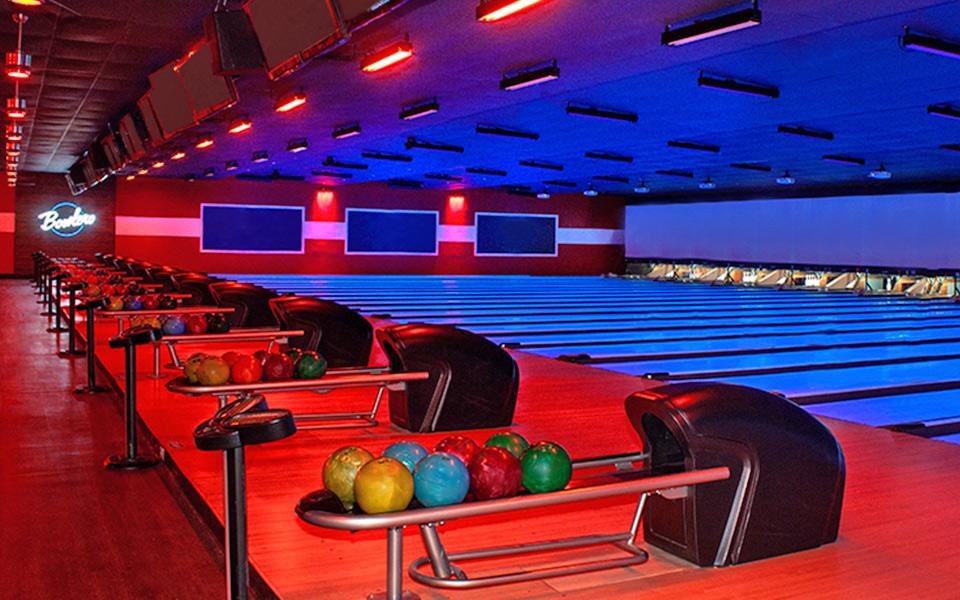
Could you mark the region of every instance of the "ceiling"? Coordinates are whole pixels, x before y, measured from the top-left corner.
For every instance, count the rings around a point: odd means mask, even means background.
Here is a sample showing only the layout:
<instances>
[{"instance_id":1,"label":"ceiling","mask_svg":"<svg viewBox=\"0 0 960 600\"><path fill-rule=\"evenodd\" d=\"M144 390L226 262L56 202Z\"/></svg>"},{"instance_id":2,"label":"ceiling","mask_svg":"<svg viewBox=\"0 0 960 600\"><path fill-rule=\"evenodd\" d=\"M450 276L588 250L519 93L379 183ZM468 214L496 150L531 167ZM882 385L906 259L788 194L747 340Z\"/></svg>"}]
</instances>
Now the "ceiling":
<instances>
[{"instance_id":1,"label":"ceiling","mask_svg":"<svg viewBox=\"0 0 960 600\"><path fill-rule=\"evenodd\" d=\"M941 150L940 145L960 143L960 121L928 116L927 105L946 103L960 107L960 61L901 49L897 41L904 28L935 37L960 41L960 1L906 0L762 0L763 25L680 47L660 46L664 25L730 6L729 0L676 0L652 3L633 0L555 0L498 23L478 23L474 15L478 0L415 1L358 33L350 43L273 84L260 74L238 80L239 104L192 129L156 152L163 159L180 147L188 156L150 173L155 176L184 177L214 168L214 177L279 172L331 185L398 178L422 181L428 187L460 188L511 185L561 192L574 189L543 183L555 179L614 193L629 193L642 178L656 195L708 196L723 193L774 193L782 189L774 180L788 170L797 181L796 188L849 188L876 191L901 183L960 182L960 153ZM28 46L45 75L26 89L31 106L40 95L40 108L27 149L27 169L63 171L109 118L144 91L147 74L200 37L200 19L213 7L187 1L106 3L76 0L75 7L90 18L38 17L28 24ZM408 33L416 56L394 68L373 75L359 71L361 56ZM502 74L517 67L556 60L562 73L558 80L510 93L498 89ZM697 87L700 71L779 87L779 99L761 99ZM609 121L565 114L568 101L636 112L637 123ZM441 112L412 122L399 119L402 106L433 96L439 100ZM476 124L500 125L539 133L537 141L476 134ZM275 97L302 87L309 102L287 115L273 112ZM833 132L833 142L777 133L781 123ZM464 147L462 153L404 148L407 136ZM334 126L358 120L364 130L360 136L338 141L330 137ZM227 135L225 124L240 114L250 114L255 127L242 135ZM668 147L670 139L720 146L717 153ZM361 155L368 151L408 154L412 162L369 160ZM826 153L864 158L863 167L838 164L821 159ZM289 139L307 137L311 147L298 155L285 151ZM591 150L630 156L630 163L587 158ZM521 159L562 164L562 172L519 165ZM888 182L870 180L866 174L884 164L894 177ZM212 148L197 151L190 142L209 133L217 140ZM321 164L329 156L367 169L329 168ZM759 163L771 167L770 173L735 169L732 163ZM507 172L505 176L469 173L474 166ZM270 162L254 165L250 155L265 149ZM313 177L315 170L339 172L350 178ZM656 174L663 170L686 170L693 178ZM718 186L713 192L698 189L707 176ZM224 164L237 159L241 170L226 174ZM450 175L459 182L424 178L426 174ZM628 177L626 184L597 177Z\"/></svg>"},{"instance_id":2,"label":"ceiling","mask_svg":"<svg viewBox=\"0 0 960 600\"><path fill-rule=\"evenodd\" d=\"M64 172L90 143L106 130L106 123L147 90L147 75L158 67L183 54L203 34L202 17L213 9L213 0L131 0L108 2L97 0L61 0L80 16L53 5L14 11L12 4L3 0L0 9L0 48L7 51L16 49L17 29L11 17L14 12L24 12L29 18L24 27L24 51L33 57L33 75L21 88L21 96L27 100L29 115L25 124L21 170ZM15 88L3 77L3 98L12 96Z\"/></svg>"}]
</instances>

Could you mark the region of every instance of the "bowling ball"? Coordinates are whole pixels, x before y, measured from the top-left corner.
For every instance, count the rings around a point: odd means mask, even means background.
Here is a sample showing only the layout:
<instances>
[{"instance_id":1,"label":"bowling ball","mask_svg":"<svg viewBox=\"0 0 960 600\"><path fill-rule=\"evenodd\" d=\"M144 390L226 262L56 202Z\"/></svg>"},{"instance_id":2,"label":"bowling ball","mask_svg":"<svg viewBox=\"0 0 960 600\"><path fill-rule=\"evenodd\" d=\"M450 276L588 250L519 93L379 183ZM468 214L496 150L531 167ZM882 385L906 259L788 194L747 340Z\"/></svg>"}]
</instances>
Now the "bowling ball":
<instances>
[{"instance_id":1,"label":"bowling ball","mask_svg":"<svg viewBox=\"0 0 960 600\"><path fill-rule=\"evenodd\" d=\"M131 283L127 289L127 293L132 296L139 296L145 294L145 289L140 285L135 283Z\"/></svg>"},{"instance_id":2,"label":"bowling ball","mask_svg":"<svg viewBox=\"0 0 960 600\"><path fill-rule=\"evenodd\" d=\"M159 300L159 308L163 310L173 310L177 308L178 305L177 300L168 296L162 296Z\"/></svg>"},{"instance_id":3,"label":"bowling ball","mask_svg":"<svg viewBox=\"0 0 960 600\"><path fill-rule=\"evenodd\" d=\"M345 508L351 510L355 504L354 483L358 472L363 466L374 458L372 454L366 450L358 447L350 446L338 449L325 461L322 472L324 486L339 497Z\"/></svg>"},{"instance_id":4,"label":"bowling ball","mask_svg":"<svg viewBox=\"0 0 960 600\"><path fill-rule=\"evenodd\" d=\"M126 310L134 311L143 309L142 298L138 296L129 296L125 299L124 306Z\"/></svg>"},{"instance_id":5,"label":"bowling ball","mask_svg":"<svg viewBox=\"0 0 960 600\"><path fill-rule=\"evenodd\" d=\"M240 358L241 354L237 352L233 351L227 351L220 356L231 368L239 357Z\"/></svg>"},{"instance_id":6,"label":"bowling ball","mask_svg":"<svg viewBox=\"0 0 960 600\"><path fill-rule=\"evenodd\" d=\"M263 378L267 381L276 381L292 379L294 374L294 364L286 354L270 354L265 360L263 368Z\"/></svg>"},{"instance_id":7,"label":"bowling ball","mask_svg":"<svg viewBox=\"0 0 960 600\"><path fill-rule=\"evenodd\" d=\"M406 509L414 495L414 478L402 463L389 457L381 457L368 462L361 467L355 478L354 487L356 502L365 513L375 514L400 511Z\"/></svg>"},{"instance_id":8,"label":"bowling ball","mask_svg":"<svg viewBox=\"0 0 960 600\"><path fill-rule=\"evenodd\" d=\"M223 334L229 332L230 328L230 324L222 314L215 314L213 315L209 315L207 321L208 332L215 334Z\"/></svg>"},{"instance_id":9,"label":"bowling ball","mask_svg":"<svg viewBox=\"0 0 960 600\"><path fill-rule=\"evenodd\" d=\"M162 327L163 333L167 335L183 335L185 331L185 322L181 317L174 315L164 320Z\"/></svg>"},{"instance_id":10,"label":"bowling ball","mask_svg":"<svg viewBox=\"0 0 960 600\"><path fill-rule=\"evenodd\" d=\"M465 465L469 465L481 448L474 440L462 435L455 435L446 438L439 442L434 449L435 452L444 452L452 454L461 460Z\"/></svg>"},{"instance_id":11,"label":"bowling ball","mask_svg":"<svg viewBox=\"0 0 960 600\"><path fill-rule=\"evenodd\" d=\"M479 501L516 495L520 491L522 479L522 471L519 459L506 449L498 447L483 447L468 467L471 490Z\"/></svg>"},{"instance_id":12,"label":"bowling ball","mask_svg":"<svg viewBox=\"0 0 960 600\"><path fill-rule=\"evenodd\" d=\"M92 284L84 288L82 292L85 297L90 298L95 298L99 297L102 293L101 288L96 284Z\"/></svg>"},{"instance_id":13,"label":"bowling ball","mask_svg":"<svg viewBox=\"0 0 960 600\"><path fill-rule=\"evenodd\" d=\"M298 503L298 509L302 511L319 511L337 514L345 514L347 511L342 502L336 494L326 489L321 489L310 493L302 498Z\"/></svg>"},{"instance_id":14,"label":"bowling ball","mask_svg":"<svg viewBox=\"0 0 960 600\"><path fill-rule=\"evenodd\" d=\"M218 357L207 357L202 361L197 369L197 378L200 384L206 386L217 386L226 384L230 380L231 369L224 360Z\"/></svg>"},{"instance_id":15,"label":"bowling ball","mask_svg":"<svg viewBox=\"0 0 960 600\"><path fill-rule=\"evenodd\" d=\"M186 333L192 335L199 334L203 334L207 332L207 322L203 315L197 314L188 315L185 321L185 325Z\"/></svg>"},{"instance_id":16,"label":"bowling ball","mask_svg":"<svg viewBox=\"0 0 960 600\"><path fill-rule=\"evenodd\" d=\"M419 462L429 454L426 448L416 442L408 441L401 441L390 445L384 450L383 455L401 461L412 474L418 462Z\"/></svg>"},{"instance_id":17,"label":"bowling ball","mask_svg":"<svg viewBox=\"0 0 960 600\"><path fill-rule=\"evenodd\" d=\"M531 446L524 454L521 461L523 487L533 493L543 493L561 490L569 483L572 475L572 462L569 455L564 448L555 443L542 441Z\"/></svg>"},{"instance_id":18,"label":"bowling ball","mask_svg":"<svg viewBox=\"0 0 960 600\"><path fill-rule=\"evenodd\" d=\"M111 296L107 305L106 309L110 311L120 311L124 309L124 301L122 297L118 296Z\"/></svg>"},{"instance_id":19,"label":"bowling ball","mask_svg":"<svg viewBox=\"0 0 960 600\"><path fill-rule=\"evenodd\" d=\"M113 275L108 279L109 283L115 285L124 283L123 282L122 277L118 275Z\"/></svg>"},{"instance_id":20,"label":"bowling ball","mask_svg":"<svg viewBox=\"0 0 960 600\"><path fill-rule=\"evenodd\" d=\"M230 377L232 382L239 384L245 384L259 382L262 378L263 374L263 370L259 361L250 355L238 355L230 368Z\"/></svg>"},{"instance_id":21,"label":"bowling ball","mask_svg":"<svg viewBox=\"0 0 960 600\"><path fill-rule=\"evenodd\" d=\"M155 295L151 294L143 297L142 304L144 310L155 310L159 309L159 298Z\"/></svg>"},{"instance_id":22,"label":"bowling ball","mask_svg":"<svg viewBox=\"0 0 960 600\"><path fill-rule=\"evenodd\" d=\"M131 327L144 326L148 326L155 329L161 329L162 327L161 323L158 317L154 316L138 315L131 318Z\"/></svg>"},{"instance_id":23,"label":"bowling ball","mask_svg":"<svg viewBox=\"0 0 960 600\"><path fill-rule=\"evenodd\" d=\"M522 455L530 446L529 442L520 435L512 432L499 432L489 438L484 445L488 447L501 447L507 450L512 454L519 459Z\"/></svg>"},{"instance_id":24,"label":"bowling ball","mask_svg":"<svg viewBox=\"0 0 960 600\"><path fill-rule=\"evenodd\" d=\"M321 356L315 352L309 351L302 354L295 364L295 377L298 379L316 379L320 378L325 374L327 366L326 360Z\"/></svg>"},{"instance_id":25,"label":"bowling ball","mask_svg":"<svg viewBox=\"0 0 960 600\"><path fill-rule=\"evenodd\" d=\"M207 357L207 355L203 353L195 353L183 362L183 372L189 383L194 384L198 383L198 370L200 365Z\"/></svg>"},{"instance_id":26,"label":"bowling ball","mask_svg":"<svg viewBox=\"0 0 960 600\"><path fill-rule=\"evenodd\" d=\"M470 476L467 468L459 458L447 453L432 453L418 463L413 476L414 480L415 496L420 503L428 507L448 505L462 502L466 496L470 486Z\"/></svg>"},{"instance_id":27,"label":"bowling ball","mask_svg":"<svg viewBox=\"0 0 960 600\"><path fill-rule=\"evenodd\" d=\"M282 352L287 355L295 364L303 354L303 350L299 348L291 347Z\"/></svg>"},{"instance_id":28,"label":"bowling ball","mask_svg":"<svg viewBox=\"0 0 960 600\"><path fill-rule=\"evenodd\" d=\"M260 361L262 367L264 365L266 360L272 353L265 350L258 350L253 355L256 359Z\"/></svg>"}]
</instances>

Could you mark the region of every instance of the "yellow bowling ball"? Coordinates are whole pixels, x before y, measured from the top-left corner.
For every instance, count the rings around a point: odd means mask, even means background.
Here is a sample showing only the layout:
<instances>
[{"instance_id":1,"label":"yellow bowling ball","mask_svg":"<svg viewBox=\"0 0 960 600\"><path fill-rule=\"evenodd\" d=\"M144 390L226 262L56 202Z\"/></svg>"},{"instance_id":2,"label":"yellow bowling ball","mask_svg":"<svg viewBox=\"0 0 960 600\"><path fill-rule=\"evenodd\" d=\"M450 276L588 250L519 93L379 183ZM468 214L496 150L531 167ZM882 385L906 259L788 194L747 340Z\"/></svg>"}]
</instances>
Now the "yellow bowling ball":
<instances>
[{"instance_id":1,"label":"yellow bowling ball","mask_svg":"<svg viewBox=\"0 0 960 600\"><path fill-rule=\"evenodd\" d=\"M362 448L350 446L338 449L326 461L323 468L323 480L325 488L337 495L348 510L352 509L355 503L354 488L354 481L359 470L367 463L373 459L373 454Z\"/></svg>"},{"instance_id":2,"label":"yellow bowling ball","mask_svg":"<svg viewBox=\"0 0 960 600\"><path fill-rule=\"evenodd\" d=\"M356 502L365 513L374 514L400 511L406 509L414 496L414 480L408 468L401 462L395 459L387 457L382 457L365 464L357 474L354 487Z\"/></svg>"}]
</instances>

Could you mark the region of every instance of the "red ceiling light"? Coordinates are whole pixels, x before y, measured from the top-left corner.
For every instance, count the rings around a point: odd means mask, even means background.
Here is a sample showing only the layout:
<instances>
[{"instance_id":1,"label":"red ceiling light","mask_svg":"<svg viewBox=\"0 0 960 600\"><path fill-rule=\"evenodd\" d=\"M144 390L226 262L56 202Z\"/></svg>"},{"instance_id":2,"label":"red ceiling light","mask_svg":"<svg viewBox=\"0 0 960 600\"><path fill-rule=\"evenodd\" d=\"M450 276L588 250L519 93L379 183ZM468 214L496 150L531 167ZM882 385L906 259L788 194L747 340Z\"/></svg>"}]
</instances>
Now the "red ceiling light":
<instances>
[{"instance_id":1,"label":"red ceiling light","mask_svg":"<svg viewBox=\"0 0 960 600\"><path fill-rule=\"evenodd\" d=\"M275 104L275 111L281 113L289 112L303 106L306 102L306 97L302 91L282 98Z\"/></svg>"},{"instance_id":2,"label":"red ceiling light","mask_svg":"<svg viewBox=\"0 0 960 600\"><path fill-rule=\"evenodd\" d=\"M21 152L21 145L18 143L8 143L6 146L6 155L9 157L16 157L20 156Z\"/></svg>"},{"instance_id":3,"label":"red ceiling light","mask_svg":"<svg viewBox=\"0 0 960 600\"><path fill-rule=\"evenodd\" d=\"M214 139L211 137L204 137L199 140L194 146L198 149L203 149L208 148L214 145Z\"/></svg>"},{"instance_id":4,"label":"red ceiling light","mask_svg":"<svg viewBox=\"0 0 960 600\"><path fill-rule=\"evenodd\" d=\"M45 4L46 0L10 0L12 4L23 6L41 6Z\"/></svg>"},{"instance_id":5,"label":"red ceiling light","mask_svg":"<svg viewBox=\"0 0 960 600\"><path fill-rule=\"evenodd\" d=\"M131 181L135 179L137 175L133 174L128 174L125 179L128 181Z\"/></svg>"},{"instance_id":6,"label":"red ceiling light","mask_svg":"<svg viewBox=\"0 0 960 600\"><path fill-rule=\"evenodd\" d=\"M362 62L361 67L364 72L376 72L384 69L406 60L413 56L413 46L407 39L394 43L365 57Z\"/></svg>"},{"instance_id":7,"label":"red ceiling light","mask_svg":"<svg viewBox=\"0 0 960 600\"><path fill-rule=\"evenodd\" d=\"M6 137L7 141L12 142L17 142L22 141L23 137L23 129L21 125L13 123L9 123L6 128Z\"/></svg>"},{"instance_id":8,"label":"red ceiling light","mask_svg":"<svg viewBox=\"0 0 960 600\"><path fill-rule=\"evenodd\" d=\"M248 118L244 117L232 122L228 130L228 132L232 134L236 134L244 132L252 128L252 122Z\"/></svg>"},{"instance_id":9,"label":"red ceiling light","mask_svg":"<svg viewBox=\"0 0 960 600\"><path fill-rule=\"evenodd\" d=\"M156 169L157 169L161 168L165 166L165 162L161 160L158 160L153 163L152 167Z\"/></svg>"},{"instance_id":10,"label":"red ceiling light","mask_svg":"<svg viewBox=\"0 0 960 600\"><path fill-rule=\"evenodd\" d=\"M545 0L490 0L481 3L477 8L476 15L477 20L484 22L495 22L523 11L543 2Z\"/></svg>"},{"instance_id":11,"label":"red ceiling light","mask_svg":"<svg viewBox=\"0 0 960 600\"><path fill-rule=\"evenodd\" d=\"M19 120L25 119L27 115L27 104L25 98L9 97L6 102L6 109L7 115L10 119Z\"/></svg>"},{"instance_id":12,"label":"red ceiling light","mask_svg":"<svg viewBox=\"0 0 960 600\"><path fill-rule=\"evenodd\" d=\"M182 150L178 150L172 154L171 157L172 160L181 160L187 156L186 152Z\"/></svg>"},{"instance_id":13,"label":"red ceiling light","mask_svg":"<svg viewBox=\"0 0 960 600\"><path fill-rule=\"evenodd\" d=\"M31 69L32 59L31 55L18 51L7 52L5 56L5 72L7 76L14 79L23 80L28 79L31 74Z\"/></svg>"}]
</instances>

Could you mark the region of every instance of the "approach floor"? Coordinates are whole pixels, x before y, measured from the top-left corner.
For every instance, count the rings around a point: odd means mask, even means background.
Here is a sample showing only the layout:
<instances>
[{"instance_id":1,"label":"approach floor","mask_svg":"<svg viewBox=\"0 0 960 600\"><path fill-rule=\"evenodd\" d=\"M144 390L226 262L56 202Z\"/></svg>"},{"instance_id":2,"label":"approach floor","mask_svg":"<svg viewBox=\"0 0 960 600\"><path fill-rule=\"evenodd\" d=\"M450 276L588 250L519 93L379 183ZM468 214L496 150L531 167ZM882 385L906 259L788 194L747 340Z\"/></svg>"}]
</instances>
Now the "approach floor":
<instances>
[{"instance_id":1,"label":"approach floor","mask_svg":"<svg viewBox=\"0 0 960 600\"><path fill-rule=\"evenodd\" d=\"M893 426L911 423L948 424L960 420L960 305L949 301L656 282L594 277L458 276L341 276L227 275L233 279L252 282L280 291L315 296L345 304L364 314L389 318L397 323L426 322L450 324L482 334L496 342L553 358L569 358L600 368L668 381L713 380L748 385L787 395L816 414L878 426ZM937 439L960 444L960 435L950 431Z\"/></svg>"}]
</instances>

